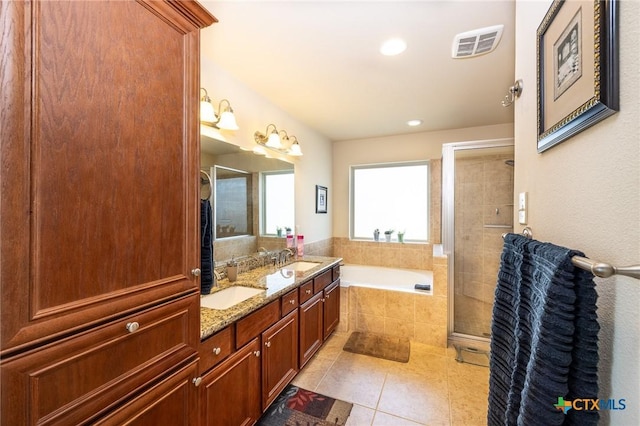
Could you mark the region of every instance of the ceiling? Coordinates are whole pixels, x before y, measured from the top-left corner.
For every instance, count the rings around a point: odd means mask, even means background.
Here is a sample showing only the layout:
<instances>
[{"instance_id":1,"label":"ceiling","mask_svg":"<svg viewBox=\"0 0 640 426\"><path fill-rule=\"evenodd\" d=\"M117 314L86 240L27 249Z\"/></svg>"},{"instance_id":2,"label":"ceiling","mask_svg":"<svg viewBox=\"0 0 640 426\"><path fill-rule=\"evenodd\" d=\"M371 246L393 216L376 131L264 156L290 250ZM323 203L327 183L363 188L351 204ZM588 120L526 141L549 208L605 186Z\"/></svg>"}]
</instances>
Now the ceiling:
<instances>
[{"instance_id":1,"label":"ceiling","mask_svg":"<svg viewBox=\"0 0 640 426\"><path fill-rule=\"evenodd\" d=\"M514 81L514 61L515 53L514 30L515 2L510 0L487 1L356 1L239 1L201 1L220 21L202 32L201 51L204 56L302 123L335 141L508 123L513 123L513 107L502 108L501 101ZM494 52L472 58L452 59L451 54L455 34L504 23L502 39ZM402 37L407 43L407 51L397 56L384 56L379 53L380 44L390 37ZM411 119L424 120L420 126L410 127L405 123Z\"/></svg>"}]
</instances>

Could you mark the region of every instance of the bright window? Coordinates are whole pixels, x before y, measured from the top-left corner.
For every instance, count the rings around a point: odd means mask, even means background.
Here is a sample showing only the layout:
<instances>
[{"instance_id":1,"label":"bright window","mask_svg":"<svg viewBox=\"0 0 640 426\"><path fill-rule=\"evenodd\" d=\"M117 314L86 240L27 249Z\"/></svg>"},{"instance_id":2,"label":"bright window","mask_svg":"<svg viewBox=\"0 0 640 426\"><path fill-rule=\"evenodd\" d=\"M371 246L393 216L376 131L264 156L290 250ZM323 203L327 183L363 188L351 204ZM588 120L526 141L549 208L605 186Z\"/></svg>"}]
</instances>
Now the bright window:
<instances>
[{"instance_id":1,"label":"bright window","mask_svg":"<svg viewBox=\"0 0 640 426\"><path fill-rule=\"evenodd\" d=\"M294 198L294 173L290 170L279 172L265 172L261 173L262 179L262 235L276 235L278 227L282 228L284 234L284 229L289 226L293 231L295 219L294 209L295 205Z\"/></svg>"},{"instance_id":2,"label":"bright window","mask_svg":"<svg viewBox=\"0 0 640 426\"><path fill-rule=\"evenodd\" d=\"M351 216L350 231L352 239L373 239L374 230L379 229L380 239L384 241L384 232L389 229L394 231L392 239L396 241L398 232L404 232L404 241L428 241L429 207L429 163L425 161L417 162L382 164L351 167Z\"/></svg>"}]
</instances>

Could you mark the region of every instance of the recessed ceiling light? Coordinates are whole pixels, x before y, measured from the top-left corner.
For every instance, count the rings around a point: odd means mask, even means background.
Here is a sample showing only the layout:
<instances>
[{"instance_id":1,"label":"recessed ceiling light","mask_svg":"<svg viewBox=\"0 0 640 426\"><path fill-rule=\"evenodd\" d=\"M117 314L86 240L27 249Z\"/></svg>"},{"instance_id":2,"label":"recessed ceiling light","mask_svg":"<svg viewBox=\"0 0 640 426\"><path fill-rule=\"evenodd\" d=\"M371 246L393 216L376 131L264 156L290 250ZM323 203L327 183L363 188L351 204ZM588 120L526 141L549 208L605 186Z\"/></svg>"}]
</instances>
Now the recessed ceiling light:
<instances>
[{"instance_id":1,"label":"recessed ceiling light","mask_svg":"<svg viewBox=\"0 0 640 426\"><path fill-rule=\"evenodd\" d=\"M380 53L386 56L392 56L397 55L401 53L405 50L407 46L405 41L399 38L393 38L386 41L381 45L380 49Z\"/></svg>"},{"instance_id":2,"label":"recessed ceiling light","mask_svg":"<svg viewBox=\"0 0 640 426\"><path fill-rule=\"evenodd\" d=\"M418 119L415 119L407 121L407 125L411 126L413 127L418 126L423 123L423 121Z\"/></svg>"}]
</instances>

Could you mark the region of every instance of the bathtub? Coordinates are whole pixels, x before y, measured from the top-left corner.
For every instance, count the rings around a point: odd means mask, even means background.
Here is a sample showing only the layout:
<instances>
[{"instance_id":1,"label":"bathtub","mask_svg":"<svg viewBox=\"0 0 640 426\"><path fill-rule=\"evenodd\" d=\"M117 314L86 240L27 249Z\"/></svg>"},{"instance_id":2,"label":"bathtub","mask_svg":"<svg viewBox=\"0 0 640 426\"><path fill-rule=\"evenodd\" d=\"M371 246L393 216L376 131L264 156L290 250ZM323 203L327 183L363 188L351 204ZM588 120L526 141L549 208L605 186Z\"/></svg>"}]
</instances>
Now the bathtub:
<instances>
[{"instance_id":1,"label":"bathtub","mask_svg":"<svg viewBox=\"0 0 640 426\"><path fill-rule=\"evenodd\" d=\"M340 277L341 279L341 287L357 286L396 291L409 292L419 294L433 294L433 271L423 270L394 268L351 264L346 264L341 267ZM415 284L431 284L431 290L417 290L414 288Z\"/></svg>"}]
</instances>

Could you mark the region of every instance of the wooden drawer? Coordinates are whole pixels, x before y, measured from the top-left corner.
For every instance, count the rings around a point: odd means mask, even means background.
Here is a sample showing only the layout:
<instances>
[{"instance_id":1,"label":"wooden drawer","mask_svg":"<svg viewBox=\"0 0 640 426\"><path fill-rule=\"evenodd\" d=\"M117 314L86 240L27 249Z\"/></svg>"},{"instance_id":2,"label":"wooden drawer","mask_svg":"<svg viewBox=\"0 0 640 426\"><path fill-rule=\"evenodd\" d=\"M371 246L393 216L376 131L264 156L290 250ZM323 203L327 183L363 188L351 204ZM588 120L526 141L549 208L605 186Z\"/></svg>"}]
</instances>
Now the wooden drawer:
<instances>
[{"instance_id":1,"label":"wooden drawer","mask_svg":"<svg viewBox=\"0 0 640 426\"><path fill-rule=\"evenodd\" d=\"M278 299L239 320L236 324L236 349L240 348L280 319L280 299Z\"/></svg>"},{"instance_id":2,"label":"wooden drawer","mask_svg":"<svg viewBox=\"0 0 640 426\"><path fill-rule=\"evenodd\" d=\"M233 324L201 342L199 349L199 354L201 362L200 367L201 374L213 367L230 355L233 349L233 332L232 334Z\"/></svg>"},{"instance_id":3,"label":"wooden drawer","mask_svg":"<svg viewBox=\"0 0 640 426\"><path fill-rule=\"evenodd\" d=\"M332 282L332 270L328 270L320 274L313 279L314 285L314 293L316 293L322 290L328 285Z\"/></svg>"},{"instance_id":4,"label":"wooden drawer","mask_svg":"<svg viewBox=\"0 0 640 426\"><path fill-rule=\"evenodd\" d=\"M281 297L281 301L282 305L281 310L282 318L297 308L299 304L298 299L298 287Z\"/></svg>"},{"instance_id":5,"label":"wooden drawer","mask_svg":"<svg viewBox=\"0 0 640 426\"><path fill-rule=\"evenodd\" d=\"M0 365L0 376L3 389L11 389L11 403L2 406L3 419L20 419L25 417L30 420L16 423L26 425L85 424L97 413L120 401L122 397L156 380L161 375L187 360L196 358L199 338L199 293L192 294L137 313L41 347L2 361Z\"/></svg>"},{"instance_id":6,"label":"wooden drawer","mask_svg":"<svg viewBox=\"0 0 640 426\"><path fill-rule=\"evenodd\" d=\"M131 426L164 425L170 423L176 425L198 425L198 410L193 408L198 406L198 392L192 381L197 375L197 359L188 364L142 393L127 400L125 404L94 423L92 421L92 426L126 425Z\"/></svg>"},{"instance_id":7,"label":"wooden drawer","mask_svg":"<svg viewBox=\"0 0 640 426\"><path fill-rule=\"evenodd\" d=\"M332 272L332 281L335 281L340 278L340 265L333 267Z\"/></svg>"},{"instance_id":8,"label":"wooden drawer","mask_svg":"<svg viewBox=\"0 0 640 426\"><path fill-rule=\"evenodd\" d=\"M313 286L313 280L311 280L299 286L299 304L302 304L309 300L314 295Z\"/></svg>"}]
</instances>

